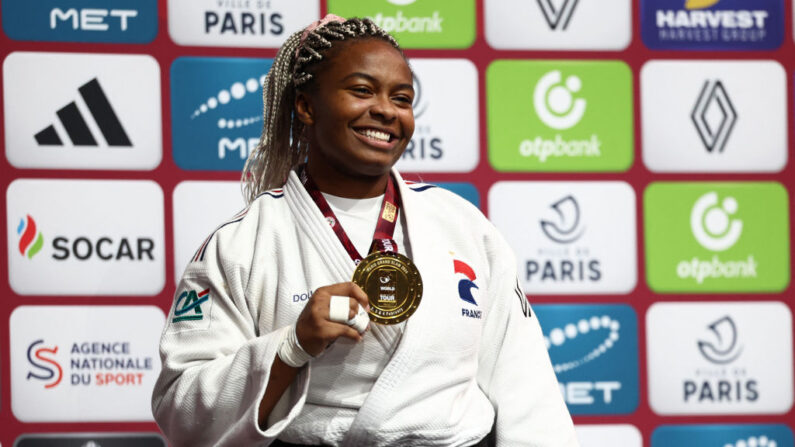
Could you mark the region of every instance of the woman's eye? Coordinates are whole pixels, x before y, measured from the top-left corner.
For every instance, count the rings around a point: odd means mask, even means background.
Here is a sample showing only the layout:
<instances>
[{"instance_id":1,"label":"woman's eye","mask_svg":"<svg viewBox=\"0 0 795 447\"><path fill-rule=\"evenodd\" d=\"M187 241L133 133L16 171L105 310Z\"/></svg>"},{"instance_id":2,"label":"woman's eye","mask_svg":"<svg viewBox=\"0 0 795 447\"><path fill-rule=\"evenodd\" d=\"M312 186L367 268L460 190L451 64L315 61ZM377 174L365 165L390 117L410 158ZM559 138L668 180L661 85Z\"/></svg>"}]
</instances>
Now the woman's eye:
<instances>
[{"instance_id":1,"label":"woman's eye","mask_svg":"<svg viewBox=\"0 0 795 447\"><path fill-rule=\"evenodd\" d=\"M370 93L370 89L366 87L354 87L352 90L357 93L365 94L369 94Z\"/></svg>"},{"instance_id":2,"label":"woman's eye","mask_svg":"<svg viewBox=\"0 0 795 447\"><path fill-rule=\"evenodd\" d=\"M413 98L403 95L401 95L394 98L397 101L403 103L410 104L413 102Z\"/></svg>"}]
</instances>

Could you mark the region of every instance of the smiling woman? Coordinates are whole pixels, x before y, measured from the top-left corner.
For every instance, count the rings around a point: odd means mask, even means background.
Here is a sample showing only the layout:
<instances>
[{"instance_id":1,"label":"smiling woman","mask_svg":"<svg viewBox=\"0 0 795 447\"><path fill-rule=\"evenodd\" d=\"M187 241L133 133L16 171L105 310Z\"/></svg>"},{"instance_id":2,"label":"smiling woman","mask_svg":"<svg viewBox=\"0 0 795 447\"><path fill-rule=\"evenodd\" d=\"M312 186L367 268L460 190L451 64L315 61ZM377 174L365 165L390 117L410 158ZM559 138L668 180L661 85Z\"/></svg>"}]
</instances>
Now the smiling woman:
<instances>
[{"instance_id":1,"label":"smiling woman","mask_svg":"<svg viewBox=\"0 0 795 447\"><path fill-rule=\"evenodd\" d=\"M412 74L402 54L390 44L378 39L343 41L328 52L329 59L318 71L316 80L304 91L298 93L295 105L296 114L306 127L309 146L308 172L322 191L338 196L361 198L383 194L391 167L396 163L408 144L414 131Z\"/></svg>"},{"instance_id":2,"label":"smiling woman","mask_svg":"<svg viewBox=\"0 0 795 447\"><path fill-rule=\"evenodd\" d=\"M414 130L412 72L395 39L368 20L329 16L292 35L281 48L264 82L265 122L258 148L250 154L242 179L249 206L222 225L205 240L186 269L161 340L162 370L153 395L153 414L172 445L501 446L577 446L573 425L561 396L538 323L516 279L516 263L509 246L482 214L466 201L434 185L406 182L393 167L409 143Z\"/></svg>"}]
</instances>

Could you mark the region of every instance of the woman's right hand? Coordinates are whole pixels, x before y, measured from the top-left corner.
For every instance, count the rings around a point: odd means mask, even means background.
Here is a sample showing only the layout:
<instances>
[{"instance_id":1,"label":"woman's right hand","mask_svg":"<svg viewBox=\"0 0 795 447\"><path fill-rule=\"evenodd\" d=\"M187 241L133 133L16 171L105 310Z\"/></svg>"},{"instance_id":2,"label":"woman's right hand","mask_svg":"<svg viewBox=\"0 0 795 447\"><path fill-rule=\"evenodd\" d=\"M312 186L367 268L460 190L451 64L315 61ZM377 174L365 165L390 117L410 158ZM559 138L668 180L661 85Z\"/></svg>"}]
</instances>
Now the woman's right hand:
<instances>
[{"instance_id":1,"label":"woman's right hand","mask_svg":"<svg viewBox=\"0 0 795 447\"><path fill-rule=\"evenodd\" d=\"M362 341L362 335L355 329L344 323L334 322L329 319L330 302L333 295L350 297L348 319L354 318L358 312L359 304L369 313L369 305L367 296L361 288L352 282L344 282L318 288L309 300L299 316L296 325L296 335L301 346L306 352L314 357L322 352L339 337L349 338L357 342Z\"/></svg>"}]
</instances>

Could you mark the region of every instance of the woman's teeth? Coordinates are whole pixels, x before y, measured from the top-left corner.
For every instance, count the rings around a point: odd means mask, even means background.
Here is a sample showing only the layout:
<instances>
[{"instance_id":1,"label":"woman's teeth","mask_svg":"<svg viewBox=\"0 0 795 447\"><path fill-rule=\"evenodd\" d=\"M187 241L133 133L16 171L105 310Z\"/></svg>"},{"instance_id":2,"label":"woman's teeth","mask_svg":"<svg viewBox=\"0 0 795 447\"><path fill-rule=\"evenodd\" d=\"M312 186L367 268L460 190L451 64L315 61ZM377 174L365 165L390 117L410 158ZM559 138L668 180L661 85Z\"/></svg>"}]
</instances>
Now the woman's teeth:
<instances>
[{"instance_id":1,"label":"woman's teeth","mask_svg":"<svg viewBox=\"0 0 795 447\"><path fill-rule=\"evenodd\" d=\"M359 131L359 133L369 138L374 139L379 141L388 142L390 139L390 134L383 132L375 130L369 129L364 129L366 130Z\"/></svg>"}]
</instances>

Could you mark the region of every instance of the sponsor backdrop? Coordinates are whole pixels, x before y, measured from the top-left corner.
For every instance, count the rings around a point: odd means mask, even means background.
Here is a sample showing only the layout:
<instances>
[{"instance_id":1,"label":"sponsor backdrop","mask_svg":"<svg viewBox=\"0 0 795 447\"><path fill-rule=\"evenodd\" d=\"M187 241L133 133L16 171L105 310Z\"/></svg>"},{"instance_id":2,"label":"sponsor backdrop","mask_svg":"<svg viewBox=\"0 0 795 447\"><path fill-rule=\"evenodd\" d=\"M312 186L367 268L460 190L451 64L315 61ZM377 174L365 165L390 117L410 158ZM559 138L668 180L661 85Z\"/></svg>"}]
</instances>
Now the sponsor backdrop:
<instances>
[{"instance_id":1,"label":"sponsor backdrop","mask_svg":"<svg viewBox=\"0 0 795 447\"><path fill-rule=\"evenodd\" d=\"M149 397L160 366L156 343L185 264L209 232L244 206L238 182L240 169L259 138L262 118L261 83L281 43L295 30L328 13L368 16L395 35L404 46L414 72L416 132L398 167L411 179L441 184L479 206L503 233L516 253L519 278L541 322L545 341L584 447L793 447L792 209L795 176L791 161L795 51L792 0L39 0L2 0L0 42L2 111L0 173L4 237L0 238L0 442L8 446L166 446L150 414Z\"/></svg>"}]
</instances>

